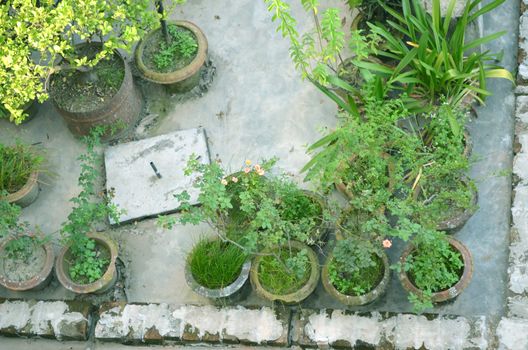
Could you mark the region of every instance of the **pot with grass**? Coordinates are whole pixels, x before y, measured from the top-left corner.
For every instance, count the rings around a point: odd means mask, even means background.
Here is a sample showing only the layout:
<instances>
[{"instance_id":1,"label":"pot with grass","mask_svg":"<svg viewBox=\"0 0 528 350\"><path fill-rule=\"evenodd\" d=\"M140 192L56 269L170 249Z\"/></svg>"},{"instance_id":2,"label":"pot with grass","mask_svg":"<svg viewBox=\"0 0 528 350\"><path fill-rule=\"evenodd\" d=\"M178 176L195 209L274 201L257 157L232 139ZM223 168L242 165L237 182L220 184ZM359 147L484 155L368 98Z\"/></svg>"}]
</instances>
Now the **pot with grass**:
<instances>
[{"instance_id":1,"label":"pot with grass","mask_svg":"<svg viewBox=\"0 0 528 350\"><path fill-rule=\"evenodd\" d=\"M473 262L471 254L465 245L453 237L438 231L425 229L417 234L401 255L399 265L399 277L403 287L409 294L409 299L413 304L416 311L422 311L433 306L433 303L439 303L454 299L469 285L473 272Z\"/></svg>"},{"instance_id":2,"label":"pot with grass","mask_svg":"<svg viewBox=\"0 0 528 350\"><path fill-rule=\"evenodd\" d=\"M35 201L38 196L39 192L38 178L43 158L39 155L29 146L18 142L15 146L7 146L0 144L0 192L5 191L6 195L0 197L6 200L10 203L13 203L22 207L26 207Z\"/></svg>"},{"instance_id":3,"label":"pot with grass","mask_svg":"<svg viewBox=\"0 0 528 350\"><path fill-rule=\"evenodd\" d=\"M189 91L199 84L201 71L207 57L208 44L205 35L199 27L189 21L172 21L165 24L166 30L163 26L146 35L137 46L135 54L136 64L144 79L165 86L170 93L179 93Z\"/></svg>"},{"instance_id":4,"label":"pot with grass","mask_svg":"<svg viewBox=\"0 0 528 350\"><path fill-rule=\"evenodd\" d=\"M81 162L81 172L78 182L81 192L75 197L70 200L74 205L66 221L62 224L61 233L63 246L56 260L55 267L58 280L65 288L78 294L99 293L105 292L113 286L117 278L116 261L118 253L118 244L106 234L97 232L96 227L105 224L109 217L117 223L121 212L116 206L110 204L110 198L97 190L95 182L100 176L100 169L102 165L101 155L96 151L100 146L100 137L106 132L105 128L95 128L88 137L82 138L87 147L87 152L78 158Z\"/></svg>"},{"instance_id":5,"label":"pot with grass","mask_svg":"<svg viewBox=\"0 0 528 350\"><path fill-rule=\"evenodd\" d=\"M390 270L387 256L381 247L381 244L377 245L369 240L361 239L356 236L350 236L345 239L337 241L335 246L327 258L325 263L322 268L321 277L323 286L329 295L345 305L352 306L364 305L373 302L385 292L390 278Z\"/></svg>"},{"instance_id":6,"label":"pot with grass","mask_svg":"<svg viewBox=\"0 0 528 350\"><path fill-rule=\"evenodd\" d=\"M41 235L32 233L27 222L22 222L19 220L20 212L20 207L5 200L0 200L0 236L3 240L0 244L0 285L12 291L18 291L39 290L47 286L52 278L52 271L54 259L54 252L49 240Z\"/></svg>"},{"instance_id":7,"label":"pot with grass","mask_svg":"<svg viewBox=\"0 0 528 350\"><path fill-rule=\"evenodd\" d=\"M231 300L236 297L244 286L248 278L251 262L246 252L238 246L219 239L201 238L197 243L187 257L185 268L185 275L186 281L190 288L196 293L204 297L212 299L221 299L228 298Z\"/></svg>"},{"instance_id":8,"label":"pot with grass","mask_svg":"<svg viewBox=\"0 0 528 350\"><path fill-rule=\"evenodd\" d=\"M320 274L319 260L316 254L309 246L304 243L296 241L289 241L282 245L271 246L263 250L254 258L250 273L250 280L254 290L261 297L267 300L274 301L278 301L288 304L294 304L299 303L309 297L317 286L319 280Z\"/></svg>"}]
</instances>

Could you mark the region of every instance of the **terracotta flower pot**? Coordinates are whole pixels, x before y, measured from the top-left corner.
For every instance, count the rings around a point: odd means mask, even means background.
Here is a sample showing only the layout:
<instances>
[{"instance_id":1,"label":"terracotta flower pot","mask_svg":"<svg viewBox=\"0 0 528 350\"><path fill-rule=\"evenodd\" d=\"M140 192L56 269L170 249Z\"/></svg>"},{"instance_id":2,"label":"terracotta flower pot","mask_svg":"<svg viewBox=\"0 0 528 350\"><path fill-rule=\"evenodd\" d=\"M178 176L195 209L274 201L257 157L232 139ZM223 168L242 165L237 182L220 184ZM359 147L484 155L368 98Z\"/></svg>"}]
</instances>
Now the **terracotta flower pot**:
<instances>
[{"instance_id":1,"label":"terracotta flower pot","mask_svg":"<svg viewBox=\"0 0 528 350\"><path fill-rule=\"evenodd\" d=\"M330 296L347 306L358 306L368 304L374 301L382 295L383 295L390 280L390 271L388 259L386 253L381 251L380 257L382 261L384 269L383 275L381 281L370 291L363 295L355 296L344 294L338 291L331 282L329 276L329 265L333 259L333 253L329 254L325 263L322 268L321 277L322 283L324 288Z\"/></svg>"},{"instance_id":2,"label":"terracotta flower pot","mask_svg":"<svg viewBox=\"0 0 528 350\"><path fill-rule=\"evenodd\" d=\"M194 24L188 21L172 21L167 24L174 24L180 27L187 29L193 33L198 43L198 50L195 57L190 64L182 68L172 72L159 72L147 67L144 61L144 52L146 43L152 40L154 36L159 35L160 28L154 30L147 34L139 43L136 48L135 55L136 64L144 79L155 83L164 85L171 92L186 92L198 85L200 78L200 73L201 69L204 64L207 57L208 45L206 37L200 28Z\"/></svg>"},{"instance_id":3,"label":"terracotta flower pot","mask_svg":"<svg viewBox=\"0 0 528 350\"><path fill-rule=\"evenodd\" d=\"M66 122L69 129L75 136L84 136L89 134L92 128L102 126L110 128L117 127L117 132L113 133L108 132L103 135L102 140L106 141L118 138L137 123L142 110L143 102L142 97L134 83L130 65L123 58L120 53L116 51L115 54L122 62L124 67L124 76L120 87L113 97L93 110L87 111L79 111L67 110L60 107L55 100L51 97L53 104L56 109ZM50 86L51 76L46 80L46 90L50 91ZM96 47L98 46L95 42L92 46ZM50 96L54 95L50 93Z\"/></svg>"},{"instance_id":4,"label":"terracotta flower pot","mask_svg":"<svg viewBox=\"0 0 528 350\"><path fill-rule=\"evenodd\" d=\"M53 267L54 259L54 252L51 243L47 243L40 245L36 245L34 249L43 249L45 253L45 258L39 272L31 278L23 281L12 281L6 276L4 268L5 266L4 260L9 259L6 255L6 246L14 238L10 238L3 241L0 245L0 268L0 284L6 288L13 291L19 291L38 290L44 288L51 280L52 276L51 272Z\"/></svg>"},{"instance_id":5,"label":"terracotta flower pot","mask_svg":"<svg viewBox=\"0 0 528 350\"><path fill-rule=\"evenodd\" d=\"M473 262L471 254L465 245L451 236L445 236L452 248L458 251L461 255L464 265L462 274L458 282L448 289L441 291L432 293L432 301L436 303L442 302L456 298L469 284L471 280L473 272ZM399 276L403 288L409 292L420 296L424 292L413 284L408 274L402 269ZM404 265L408 256L414 252L415 247L411 244L406 247L400 258L401 265Z\"/></svg>"},{"instance_id":6,"label":"terracotta flower pot","mask_svg":"<svg viewBox=\"0 0 528 350\"><path fill-rule=\"evenodd\" d=\"M65 288L79 294L98 293L102 293L111 288L115 283L117 279L116 261L118 253L118 247L115 242L105 235L98 233L90 233L86 235L95 241L97 245L99 245L107 249L110 255L110 262L106 271L100 279L92 283L86 284L80 284L75 282L70 278L69 271L70 265L67 260L69 253L70 246L63 247L57 257L55 267L56 274L59 281Z\"/></svg>"},{"instance_id":7,"label":"terracotta flower pot","mask_svg":"<svg viewBox=\"0 0 528 350\"><path fill-rule=\"evenodd\" d=\"M35 171L31 173L25 185L19 190L17 192L8 194L5 199L10 203L15 204L21 207L27 207L37 199L39 193L39 189L38 178L39 173Z\"/></svg>"},{"instance_id":8,"label":"terracotta flower pot","mask_svg":"<svg viewBox=\"0 0 528 350\"><path fill-rule=\"evenodd\" d=\"M279 301L288 304L294 304L299 303L308 297L316 289L320 276L320 272L318 258L315 252L307 245L303 243L295 241L290 242L292 248L300 251L304 249L308 252L308 256L311 268L310 275L307 282L297 291L283 295L275 294L265 289L262 285L259 278L259 269L263 256L262 254L255 257L250 271L250 281L257 295L265 299L272 301ZM261 253L265 253L279 249L279 246L271 248L270 250L265 250Z\"/></svg>"}]
</instances>

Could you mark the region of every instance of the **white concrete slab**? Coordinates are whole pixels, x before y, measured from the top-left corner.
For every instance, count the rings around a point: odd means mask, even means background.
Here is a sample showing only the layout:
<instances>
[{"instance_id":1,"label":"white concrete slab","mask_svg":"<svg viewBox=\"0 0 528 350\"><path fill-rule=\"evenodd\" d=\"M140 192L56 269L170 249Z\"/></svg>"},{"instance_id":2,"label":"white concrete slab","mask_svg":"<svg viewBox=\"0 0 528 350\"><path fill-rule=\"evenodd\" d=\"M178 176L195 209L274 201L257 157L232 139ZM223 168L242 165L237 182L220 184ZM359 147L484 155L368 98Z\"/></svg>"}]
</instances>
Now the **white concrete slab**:
<instances>
[{"instance_id":1,"label":"white concrete slab","mask_svg":"<svg viewBox=\"0 0 528 350\"><path fill-rule=\"evenodd\" d=\"M106 182L107 190L114 195L111 202L126 211L119 219L120 223L171 212L176 210L180 204L173 196L185 190L190 194L193 205L197 203L198 191L192 187L194 176L186 177L183 172L189 157L194 154L205 163L209 163L210 161L205 132L202 128L194 128L175 132L146 139L109 147L105 151ZM161 176L157 176L150 164L152 161Z\"/></svg>"}]
</instances>

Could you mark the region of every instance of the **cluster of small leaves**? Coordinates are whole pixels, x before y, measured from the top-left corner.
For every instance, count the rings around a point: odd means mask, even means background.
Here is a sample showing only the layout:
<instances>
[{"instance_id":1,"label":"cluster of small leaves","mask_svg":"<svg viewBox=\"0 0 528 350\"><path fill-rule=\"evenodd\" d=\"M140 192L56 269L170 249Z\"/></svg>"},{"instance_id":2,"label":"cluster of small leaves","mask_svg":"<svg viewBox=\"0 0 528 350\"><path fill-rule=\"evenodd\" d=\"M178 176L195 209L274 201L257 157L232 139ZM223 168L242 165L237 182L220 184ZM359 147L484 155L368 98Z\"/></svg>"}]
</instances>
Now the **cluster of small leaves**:
<instances>
[{"instance_id":1,"label":"cluster of small leaves","mask_svg":"<svg viewBox=\"0 0 528 350\"><path fill-rule=\"evenodd\" d=\"M336 288L340 292L349 295L361 295L367 293L375 287L375 283L379 282L380 274L384 272L380 267L380 259L377 254L380 254L380 246L376 245L372 241L354 236L350 236L345 239L337 241L336 245L333 250L333 258L329 264L328 268L330 281Z\"/></svg>"},{"instance_id":2,"label":"cluster of small leaves","mask_svg":"<svg viewBox=\"0 0 528 350\"><path fill-rule=\"evenodd\" d=\"M305 249L297 251L285 245L281 249L277 254L263 256L259 265L259 280L263 287L265 289L272 293L283 295L291 293L297 290L306 283L310 275L310 265L308 253Z\"/></svg>"},{"instance_id":3,"label":"cluster of small leaves","mask_svg":"<svg viewBox=\"0 0 528 350\"><path fill-rule=\"evenodd\" d=\"M182 58L187 59L193 57L196 53L198 48L198 44L193 34L187 29L179 27L176 25L168 25L168 31L171 38L170 44L163 41L160 42L160 50L153 56L153 60L157 68L161 70L165 69L171 66L174 61Z\"/></svg>"},{"instance_id":4,"label":"cluster of small leaves","mask_svg":"<svg viewBox=\"0 0 528 350\"><path fill-rule=\"evenodd\" d=\"M102 165L101 155L96 151L100 144L100 138L106 131L105 127L93 128L89 136L83 138L88 150L77 159L81 161L81 172L77 183L81 189L80 194L70 200L74 205L66 222L62 224L61 232L65 244L69 245L73 261L72 265L75 278L79 281L92 281L99 278L103 275L102 267L104 265L99 258L94 240L85 236L94 229L95 225L110 216L116 222L121 212L115 204L110 203L109 198L103 193L97 191L97 183Z\"/></svg>"}]
</instances>

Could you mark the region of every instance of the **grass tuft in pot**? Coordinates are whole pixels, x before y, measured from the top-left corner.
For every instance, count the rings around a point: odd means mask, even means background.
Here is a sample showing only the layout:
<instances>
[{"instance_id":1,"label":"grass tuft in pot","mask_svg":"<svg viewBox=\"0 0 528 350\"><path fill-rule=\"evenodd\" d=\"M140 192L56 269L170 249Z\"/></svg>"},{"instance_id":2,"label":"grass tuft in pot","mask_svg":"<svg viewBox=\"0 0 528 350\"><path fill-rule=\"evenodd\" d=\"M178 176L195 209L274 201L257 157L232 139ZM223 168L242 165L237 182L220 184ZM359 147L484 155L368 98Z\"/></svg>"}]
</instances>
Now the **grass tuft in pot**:
<instances>
[{"instance_id":1,"label":"grass tuft in pot","mask_svg":"<svg viewBox=\"0 0 528 350\"><path fill-rule=\"evenodd\" d=\"M0 144L0 191L5 191L9 194L14 193L21 189L27 182L31 174L39 170L43 161L43 157L35 153L30 146L18 143L16 145L8 146Z\"/></svg>"},{"instance_id":2,"label":"grass tuft in pot","mask_svg":"<svg viewBox=\"0 0 528 350\"><path fill-rule=\"evenodd\" d=\"M187 262L190 267L193 276L197 283L209 289L221 289L231 284L237 279L241 272L242 268L248 257L246 253L238 247L222 240L212 240L208 238L202 238L193 248L187 258Z\"/></svg>"}]
</instances>

